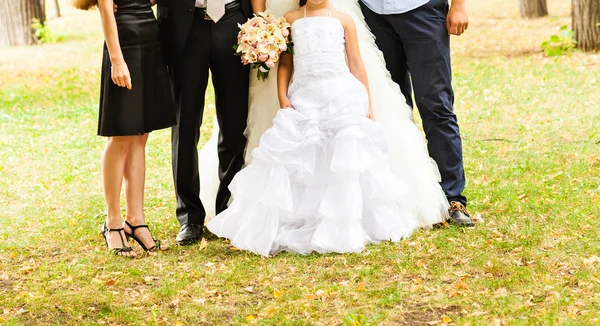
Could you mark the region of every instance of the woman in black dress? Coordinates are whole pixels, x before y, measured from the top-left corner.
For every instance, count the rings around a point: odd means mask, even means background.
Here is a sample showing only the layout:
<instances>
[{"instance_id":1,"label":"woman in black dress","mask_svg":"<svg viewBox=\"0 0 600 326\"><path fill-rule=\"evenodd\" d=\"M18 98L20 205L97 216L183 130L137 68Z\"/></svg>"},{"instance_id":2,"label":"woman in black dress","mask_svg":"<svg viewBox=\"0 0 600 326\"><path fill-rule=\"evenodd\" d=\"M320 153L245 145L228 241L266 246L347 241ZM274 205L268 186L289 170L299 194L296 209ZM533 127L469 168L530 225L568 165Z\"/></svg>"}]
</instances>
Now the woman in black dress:
<instances>
[{"instance_id":1,"label":"woman in black dress","mask_svg":"<svg viewBox=\"0 0 600 326\"><path fill-rule=\"evenodd\" d=\"M108 247L118 255L132 257L136 256L126 239L132 237L146 252L167 249L154 239L145 223L145 217L143 208L145 175L145 147L150 131L171 127L176 124L175 111L166 68L163 62L159 44L158 24L151 8L156 0L74 0L75 8L88 9L97 5L100 11L105 39L101 83L101 90L98 135L107 137L107 143L102 158L102 173L104 192L108 213L101 233L105 238ZM124 225L121 216L120 199L121 187L124 182L126 202L126 217ZM114 12L113 5L118 6L118 11Z\"/></svg>"}]
</instances>

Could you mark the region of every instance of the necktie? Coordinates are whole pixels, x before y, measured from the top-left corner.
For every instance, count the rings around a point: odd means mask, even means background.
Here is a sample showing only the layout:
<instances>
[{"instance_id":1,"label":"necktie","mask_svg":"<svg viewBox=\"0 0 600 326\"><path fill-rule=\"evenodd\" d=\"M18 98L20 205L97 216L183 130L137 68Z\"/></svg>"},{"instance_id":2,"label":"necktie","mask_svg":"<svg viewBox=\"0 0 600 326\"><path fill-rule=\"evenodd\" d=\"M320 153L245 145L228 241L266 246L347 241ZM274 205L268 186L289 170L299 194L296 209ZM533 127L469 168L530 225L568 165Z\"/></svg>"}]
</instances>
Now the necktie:
<instances>
[{"instance_id":1,"label":"necktie","mask_svg":"<svg viewBox=\"0 0 600 326\"><path fill-rule=\"evenodd\" d=\"M210 18L215 22L217 22L224 16L225 12L225 0L208 0L207 4L207 8L206 11Z\"/></svg>"}]
</instances>

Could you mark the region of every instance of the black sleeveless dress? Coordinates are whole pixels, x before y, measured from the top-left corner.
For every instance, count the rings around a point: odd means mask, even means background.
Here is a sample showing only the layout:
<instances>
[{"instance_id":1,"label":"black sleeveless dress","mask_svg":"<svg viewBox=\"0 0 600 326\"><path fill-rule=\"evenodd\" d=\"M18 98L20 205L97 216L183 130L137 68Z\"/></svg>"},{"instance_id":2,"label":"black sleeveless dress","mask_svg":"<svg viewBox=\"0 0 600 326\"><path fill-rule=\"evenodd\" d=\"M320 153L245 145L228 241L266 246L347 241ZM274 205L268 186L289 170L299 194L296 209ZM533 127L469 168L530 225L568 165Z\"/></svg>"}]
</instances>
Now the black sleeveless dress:
<instances>
[{"instance_id":1,"label":"black sleeveless dress","mask_svg":"<svg viewBox=\"0 0 600 326\"><path fill-rule=\"evenodd\" d=\"M158 24L151 7L150 0L113 0L119 8L115 14L121 49L126 63L130 72L132 83L132 90L120 87L112 81L110 56L106 44L104 46L101 80L101 88L98 135L103 136L118 136L139 135L156 130L174 126L176 122L175 109L167 70L160 50Z\"/></svg>"}]
</instances>

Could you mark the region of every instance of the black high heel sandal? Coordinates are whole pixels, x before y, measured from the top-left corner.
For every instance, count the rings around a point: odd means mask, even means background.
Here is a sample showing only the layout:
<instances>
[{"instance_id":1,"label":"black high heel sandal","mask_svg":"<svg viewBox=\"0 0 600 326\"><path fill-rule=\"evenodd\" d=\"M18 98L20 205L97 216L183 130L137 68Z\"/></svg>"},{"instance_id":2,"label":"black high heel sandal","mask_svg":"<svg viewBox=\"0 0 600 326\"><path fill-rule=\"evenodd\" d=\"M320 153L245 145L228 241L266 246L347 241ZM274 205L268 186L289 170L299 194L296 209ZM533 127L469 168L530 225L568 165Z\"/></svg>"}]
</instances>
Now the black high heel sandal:
<instances>
[{"instance_id":1,"label":"black high heel sandal","mask_svg":"<svg viewBox=\"0 0 600 326\"><path fill-rule=\"evenodd\" d=\"M105 221L102 227L102 229L100 233L104 238L106 242L107 248L115 253L115 255L133 258L136 256L130 255L125 255L122 253L126 253L133 252L133 249L131 247L127 246L127 242L122 238L121 231L125 232L123 228L115 229L111 229L107 227L107 225L106 221ZM110 247L106 234L108 232L118 232L119 235L122 242L123 247L119 248L110 248Z\"/></svg>"},{"instance_id":2,"label":"black high heel sandal","mask_svg":"<svg viewBox=\"0 0 600 326\"><path fill-rule=\"evenodd\" d=\"M127 221L125 221L125 224L130 228L132 233L130 234L129 235L126 231L125 234L128 239L131 238L137 242L142 248L144 251L149 252L155 252L159 250L162 251L167 250L161 248L161 241L153 237L152 238L155 244L151 248L147 248L143 242L137 237L135 235L135 231L139 228L144 228L148 229L149 233L151 234L150 230L147 224L134 226Z\"/></svg>"}]
</instances>

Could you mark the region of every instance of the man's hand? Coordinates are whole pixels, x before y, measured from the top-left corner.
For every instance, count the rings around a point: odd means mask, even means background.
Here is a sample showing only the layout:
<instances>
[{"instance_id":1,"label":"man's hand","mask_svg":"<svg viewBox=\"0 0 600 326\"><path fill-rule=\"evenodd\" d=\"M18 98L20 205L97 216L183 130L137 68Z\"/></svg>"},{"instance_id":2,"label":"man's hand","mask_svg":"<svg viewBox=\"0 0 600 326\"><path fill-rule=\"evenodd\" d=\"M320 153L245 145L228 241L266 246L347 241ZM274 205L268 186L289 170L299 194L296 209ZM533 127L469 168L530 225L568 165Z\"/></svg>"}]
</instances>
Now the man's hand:
<instances>
[{"instance_id":1,"label":"man's hand","mask_svg":"<svg viewBox=\"0 0 600 326\"><path fill-rule=\"evenodd\" d=\"M455 35L459 36L464 33L468 26L468 18L465 3L459 3L454 0L447 16L447 22L446 22L448 33L451 35Z\"/></svg>"},{"instance_id":2,"label":"man's hand","mask_svg":"<svg viewBox=\"0 0 600 326\"><path fill-rule=\"evenodd\" d=\"M153 6L157 4L158 0L150 0L151 5Z\"/></svg>"}]
</instances>

